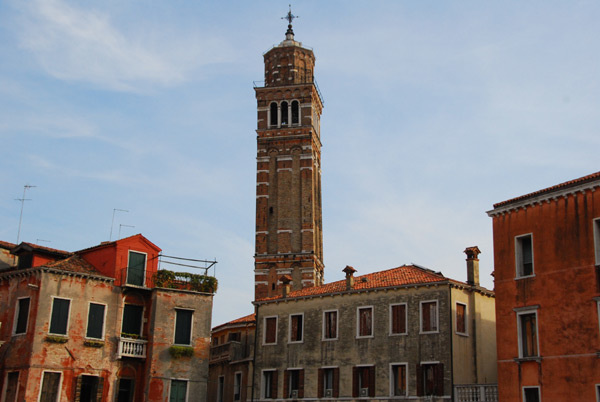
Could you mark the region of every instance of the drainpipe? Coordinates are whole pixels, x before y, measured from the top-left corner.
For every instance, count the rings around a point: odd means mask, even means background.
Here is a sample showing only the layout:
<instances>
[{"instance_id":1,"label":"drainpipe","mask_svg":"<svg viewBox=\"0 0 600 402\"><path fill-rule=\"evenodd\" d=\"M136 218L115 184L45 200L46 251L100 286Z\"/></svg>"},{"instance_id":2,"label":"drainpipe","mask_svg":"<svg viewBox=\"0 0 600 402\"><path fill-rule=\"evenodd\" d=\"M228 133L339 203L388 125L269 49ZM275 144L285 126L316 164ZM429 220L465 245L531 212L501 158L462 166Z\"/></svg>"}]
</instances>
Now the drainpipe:
<instances>
[{"instance_id":1,"label":"drainpipe","mask_svg":"<svg viewBox=\"0 0 600 402\"><path fill-rule=\"evenodd\" d=\"M252 378L251 397L251 401L254 402L255 384L255 373L256 357L257 343L259 331L259 307L258 303L255 307L255 318L256 322L255 329L255 336L253 353L252 360Z\"/></svg>"}]
</instances>

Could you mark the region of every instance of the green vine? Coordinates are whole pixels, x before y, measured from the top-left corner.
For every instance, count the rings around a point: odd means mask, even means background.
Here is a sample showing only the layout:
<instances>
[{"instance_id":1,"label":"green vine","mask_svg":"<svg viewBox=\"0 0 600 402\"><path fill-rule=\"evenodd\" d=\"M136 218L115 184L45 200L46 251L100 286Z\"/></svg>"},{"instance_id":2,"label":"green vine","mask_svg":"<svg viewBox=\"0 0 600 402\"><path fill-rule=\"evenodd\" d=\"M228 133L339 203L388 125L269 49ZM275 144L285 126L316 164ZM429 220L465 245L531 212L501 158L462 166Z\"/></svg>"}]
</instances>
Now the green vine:
<instances>
[{"instance_id":1,"label":"green vine","mask_svg":"<svg viewBox=\"0 0 600 402\"><path fill-rule=\"evenodd\" d=\"M45 337L45 341L47 342L54 343L66 343L68 340L68 338L63 336L49 335Z\"/></svg>"},{"instance_id":2,"label":"green vine","mask_svg":"<svg viewBox=\"0 0 600 402\"><path fill-rule=\"evenodd\" d=\"M167 270L159 270L154 276L154 284L158 287L176 289L188 289L194 291L206 293L216 293L218 286L218 282L216 278L211 276L194 274L186 272L175 272Z\"/></svg>"},{"instance_id":3,"label":"green vine","mask_svg":"<svg viewBox=\"0 0 600 402\"><path fill-rule=\"evenodd\" d=\"M121 333L121 337L123 338L138 339L143 339L139 334L125 333Z\"/></svg>"},{"instance_id":4,"label":"green vine","mask_svg":"<svg viewBox=\"0 0 600 402\"><path fill-rule=\"evenodd\" d=\"M183 357L191 357L194 355L194 351L193 347L187 346L182 346L174 345L169 348L169 352L171 356L175 359Z\"/></svg>"},{"instance_id":5,"label":"green vine","mask_svg":"<svg viewBox=\"0 0 600 402\"><path fill-rule=\"evenodd\" d=\"M96 348L100 348L104 346L104 341L88 340L84 340L84 346L92 347Z\"/></svg>"}]
</instances>

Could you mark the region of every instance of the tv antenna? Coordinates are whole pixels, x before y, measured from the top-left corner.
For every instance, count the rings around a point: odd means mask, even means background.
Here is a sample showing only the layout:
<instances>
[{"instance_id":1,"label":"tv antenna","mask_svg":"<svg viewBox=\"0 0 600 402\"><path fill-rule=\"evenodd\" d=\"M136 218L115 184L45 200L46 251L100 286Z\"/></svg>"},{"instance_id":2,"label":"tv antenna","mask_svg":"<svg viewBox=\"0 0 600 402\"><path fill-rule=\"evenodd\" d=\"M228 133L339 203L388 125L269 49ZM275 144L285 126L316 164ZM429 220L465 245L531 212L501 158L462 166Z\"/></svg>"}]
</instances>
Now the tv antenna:
<instances>
[{"instance_id":1,"label":"tv antenna","mask_svg":"<svg viewBox=\"0 0 600 402\"><path fill-rule=\"evenodd\" d=\"M24 189L22 198L14 200L21 201L21 206L19 222L17 238L16 244L18 245L19 244L22 219L24 206L24 202L32 199L26 199L25 196L26 192L28 189L38 187L33 185L26 185L28 184L24 185Z\"/></svg>"},{"instance_id":2,"label":"tv antenna","mask_svg":"<svg viewBox=\"0 0 600 402\"><path fill-rule=\"evenodd\" d=\"M119 227L119 235L118 237L120 240L121 236L121 229L122 227L135 228L135 226L123 224L120 224Z\"/></svg>"},{"instance_id":3,"label":"tv antenna","mask_svg":"<svg viewBox=\"0 0 600 402\"><path fill-rule=\"evenodd\" d=\"M122 209L114 208L113 211L111 227L109 239L109 241L112 241L112 233L113 231L115 214L117 211L122 212L130 212L127 210Z\"/></svg>"}]
</instances>

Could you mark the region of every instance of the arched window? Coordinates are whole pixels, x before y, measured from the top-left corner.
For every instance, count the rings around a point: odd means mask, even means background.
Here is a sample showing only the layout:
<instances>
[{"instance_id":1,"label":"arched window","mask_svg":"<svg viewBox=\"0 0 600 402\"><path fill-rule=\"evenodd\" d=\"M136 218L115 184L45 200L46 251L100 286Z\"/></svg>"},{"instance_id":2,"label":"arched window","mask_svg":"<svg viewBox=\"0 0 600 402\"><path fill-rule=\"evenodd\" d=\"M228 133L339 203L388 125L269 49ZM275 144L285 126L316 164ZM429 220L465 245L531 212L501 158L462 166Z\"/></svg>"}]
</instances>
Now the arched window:
<instances>
[{"instance_id":1,"label":"arched window","mask_svg":"<svg viewBox=\"0 0 600 402\"><path fill-rule=\"evenodd\" d=\"M270 125L273 126L277 126L278 115L277 104L278 103L272 102L270 105Z\"/></svg>"},{"instance_id":2,"label":"arched window","mask_svg":"<svg viewBox=\"0 0 600 402\"><path fill-rule=\"evenodd\" d=\"M292 108L292 112L291 110L292 116L291 123L294 124L299 124L299 102L297 101L293 101L291 104Z\"/></svg>"},{"instance_id":3,"label":"arched window","mask_svg":"<svg viewBox=\"0 0 600 402\"><path fill-rule=\"evenodd\" d=\"M285 102L281 102L281 125L287 125L289 124L288 113L288 103L284 101Z\"/></svg>"}]
</instances>

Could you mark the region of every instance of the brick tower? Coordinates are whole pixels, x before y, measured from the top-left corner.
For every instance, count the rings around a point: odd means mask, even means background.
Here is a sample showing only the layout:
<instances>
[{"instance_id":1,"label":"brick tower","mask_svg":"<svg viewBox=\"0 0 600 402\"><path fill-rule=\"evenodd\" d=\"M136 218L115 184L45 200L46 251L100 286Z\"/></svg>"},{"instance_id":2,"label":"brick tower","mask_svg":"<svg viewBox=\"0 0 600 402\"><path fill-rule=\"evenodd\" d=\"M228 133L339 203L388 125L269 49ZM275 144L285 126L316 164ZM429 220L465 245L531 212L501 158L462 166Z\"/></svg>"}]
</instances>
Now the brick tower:
<instances>
[{"instance_id":1,"label":"brick tower","mask_svg":"<svg viewBox=\"0 0 600 402\"><path fill-rule=\"evenodd\" d=\"M285 18L290 22L284 40L264 54L265 72L264 87L255 87L257 103L257 181L255 259L255 299L282 294L281 275L291 276L291 290L321 285L323 280L322 222L321 204L320 120L323 104L313 76L315 58L312 50L303 47L300 42L295 41L291 23L294 17L290 11Z\"/></svg>"}]
</instances>

